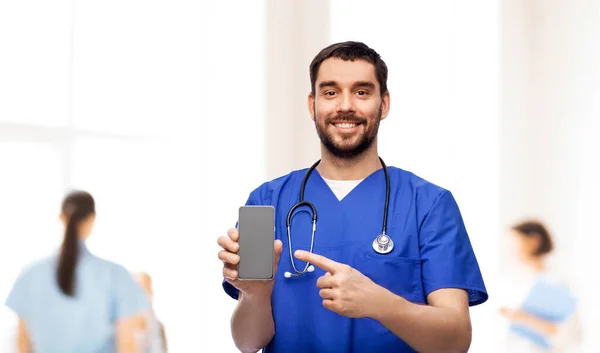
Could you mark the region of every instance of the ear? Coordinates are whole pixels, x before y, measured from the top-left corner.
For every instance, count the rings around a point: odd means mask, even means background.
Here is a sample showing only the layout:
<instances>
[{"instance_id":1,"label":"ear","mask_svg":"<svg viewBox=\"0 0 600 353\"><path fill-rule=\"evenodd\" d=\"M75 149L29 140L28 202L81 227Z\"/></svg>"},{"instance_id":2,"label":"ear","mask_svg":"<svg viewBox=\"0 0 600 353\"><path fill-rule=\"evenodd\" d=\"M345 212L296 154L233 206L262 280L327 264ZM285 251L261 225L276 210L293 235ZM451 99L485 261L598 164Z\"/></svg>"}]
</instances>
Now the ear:
<instances>
[{"instance_id":1,"label":"ear","mask_svg":"<svg viewBox=\"0 0 600 353\"><path fill-rule=\"evenodd\" d=\"M382 114L381 115L381 120L384 120L387 116L389 112L390 108L390 96L389 91L383 95L381 105Z\"/></svg>"},{"instance_id":2,"label":"ear","mask_svg":"<svg viewBox=\"0 0 600 353\"><path fill-rule=\"evenodd\" d=\"M531 237L530 244L530 251L531 255L536 256L538 255L538 252L541 247L542 243L541 238L537 237Z\"/></svg>"},{"instance_id":3,"label":"ear","mask_svg":"<svg viewBox=\"0 0 600 353\"><path fill-rule=\"evenodd\" d=\"M313 94L311 93L309 93L308 97L308 101L307 101L309 113L312 120L315 121L315 99Z\"/></svg>"}]
</instances>

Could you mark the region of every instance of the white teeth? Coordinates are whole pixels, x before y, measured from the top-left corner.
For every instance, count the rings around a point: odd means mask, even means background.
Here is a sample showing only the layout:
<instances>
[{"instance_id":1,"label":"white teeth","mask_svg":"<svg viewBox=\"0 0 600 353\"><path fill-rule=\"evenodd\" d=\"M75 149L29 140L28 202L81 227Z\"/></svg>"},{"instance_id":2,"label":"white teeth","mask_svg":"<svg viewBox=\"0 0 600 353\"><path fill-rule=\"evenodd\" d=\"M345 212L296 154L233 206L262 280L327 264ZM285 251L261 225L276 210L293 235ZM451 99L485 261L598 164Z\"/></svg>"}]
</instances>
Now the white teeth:
<instances>
[{"instance_id":1,"label":"white teeth","mask_svg":"<svg viewBox=\"0 0 600 353\"><path fill-rule=\"evenodd\" d=\"M350 129L354 128L357 124L351 123L338 123L340 124L335 124L335 126L344 129Z\"/></svg>"}]
</instances>

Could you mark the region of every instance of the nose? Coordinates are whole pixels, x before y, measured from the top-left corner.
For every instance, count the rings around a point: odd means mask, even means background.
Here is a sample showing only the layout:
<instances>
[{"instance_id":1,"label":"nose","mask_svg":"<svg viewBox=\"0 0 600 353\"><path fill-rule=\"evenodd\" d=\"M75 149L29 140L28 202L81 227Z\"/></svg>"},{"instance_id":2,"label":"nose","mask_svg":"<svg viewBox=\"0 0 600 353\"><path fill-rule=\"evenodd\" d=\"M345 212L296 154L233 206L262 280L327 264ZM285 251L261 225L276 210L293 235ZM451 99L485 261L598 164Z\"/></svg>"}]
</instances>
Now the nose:
<instances>
[{"instance_id":1,"label":"nose","mask_svg":"<svg viewBox=\"0 0 600 353\"><path fill-rule=\"evenodd\" d=\"M338 101L338 105L337 109L339 113L346 112L355 112L355 104L353 95L349 93L342 93Z\"/></svg>"}]
</instances>

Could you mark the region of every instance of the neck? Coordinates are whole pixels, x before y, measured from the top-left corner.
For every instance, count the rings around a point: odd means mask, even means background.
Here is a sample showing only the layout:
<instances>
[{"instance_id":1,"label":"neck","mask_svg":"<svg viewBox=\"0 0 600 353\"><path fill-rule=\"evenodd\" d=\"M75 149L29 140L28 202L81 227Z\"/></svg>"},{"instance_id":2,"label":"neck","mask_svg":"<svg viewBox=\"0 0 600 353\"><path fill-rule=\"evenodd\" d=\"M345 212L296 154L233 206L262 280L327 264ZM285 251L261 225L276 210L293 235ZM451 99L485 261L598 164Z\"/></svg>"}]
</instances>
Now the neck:
<instances>
[{"instance_id":1,"label":"neck","mask_svg":"<svg viewBox=\"0 0 600 353\"><path fill-rule=\"evenodd\" d=\"M535 272L539 272L543 270L545 268L543 260L541 257L532 257L527 260L526 265L530 268Z\"/></svg>"},{"instance_id":2,"label":"neck","mask_svg":"<svg viewBox=\"0 0 600 353\"><path fill-rule=\"evenodd\" d=\"M376 142L374 142L372 147L360 155L352 158L340 158L333 155L322 145L321 148L321 161L317 167L318 172L323 178L335 180L362 180L374 172L382 167L376 146Z\"/></svg>"},{"instance_id":3,"label":"neck","mask_svg":"<svg viewBox=\"0 0 600 353\"><path fill-rule=\"evenodd\" d=\"M78 245L83 249L87 248L87 247L86 243L85 238L83 238L79 237L77 241L78 241Z\"/></svg>"}]
</instances>

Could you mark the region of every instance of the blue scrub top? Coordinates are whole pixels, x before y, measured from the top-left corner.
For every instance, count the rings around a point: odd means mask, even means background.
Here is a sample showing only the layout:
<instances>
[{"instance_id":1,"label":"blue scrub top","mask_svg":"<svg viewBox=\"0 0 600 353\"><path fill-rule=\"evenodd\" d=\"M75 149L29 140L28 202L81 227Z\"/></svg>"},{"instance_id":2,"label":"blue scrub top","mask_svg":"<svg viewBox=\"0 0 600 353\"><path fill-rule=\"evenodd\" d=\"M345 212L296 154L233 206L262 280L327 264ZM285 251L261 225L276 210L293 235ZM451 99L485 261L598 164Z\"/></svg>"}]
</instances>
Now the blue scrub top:
<instances>
[{"instance_id":1,"label":"blue scrub top","mask_svg":"<svg viewBox=\"0 0 600 353\"><path fill-rule=\"evenodd\" d=\"M488 296L481 273L456 201L450 192L411 173L395 167L388 167L390 179L390 195L387 234L394 240L395 248L388 254L377 254L372 247L372 242L381 232L385 194L385 174L381 168L367 177L340 201L315 168L307 182L304 199L313 203L318 213L317 228L314 241L314 253L351 266L394 293L414 303L426 304L426 295L440 288L461 288L468 292L470 307L485 302ZM294 272L290 262L286 226L286 219L289 209L298 201L301 183L307 169L302 169L263 184L250 194L247 205L274 205L276 212L276 239L283 241L283 250L280 258L272 296L272 308L275 327L275 337L264 350L265 353L280 352L292 353L321 352L416 352L378 322L370 318L351 319L325 309L315 281L325 272L316 266L314 272L286 279L283 274L287 271ZM309 212L296 212L291 225L293 251L300 249L309 250L312 224ZM227 282L222 281L223 289L235 300L238 296L237 290ZM304 268L305 263L295 258L297 268Z\"/></svg>"},{"instance_id":2,"label":"blue scrub top","mask_svg":"<svg viewBox=\"0 0 600 353\"><path fill-rule=\"evenodd\" d=\"M40 353L79 353L86 352L109 353L116 352L115 341L115 324L117 320L142 313L149 308L149 301L141 288L137 285L128 271L120 265L96 257L89 252L85 245L80 244L80 256L76 270L75 297L67 297L60 290L56 281L56 272L57 256L52 256L27 266L18 277L6 301L6 305L25 321L32 344L33 352Z\"/></svg>"}]
</instances>

